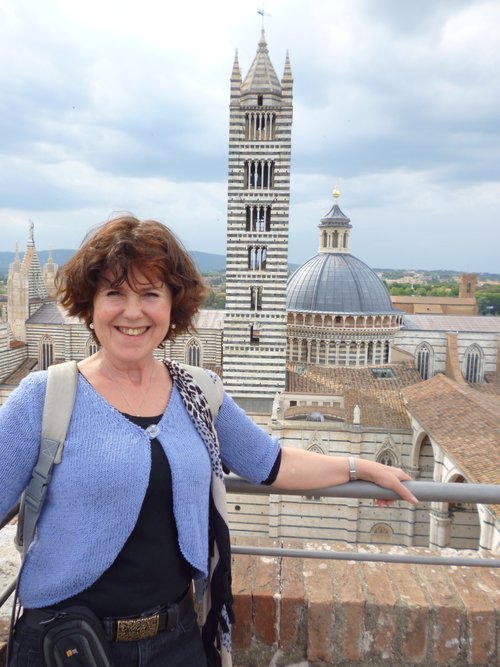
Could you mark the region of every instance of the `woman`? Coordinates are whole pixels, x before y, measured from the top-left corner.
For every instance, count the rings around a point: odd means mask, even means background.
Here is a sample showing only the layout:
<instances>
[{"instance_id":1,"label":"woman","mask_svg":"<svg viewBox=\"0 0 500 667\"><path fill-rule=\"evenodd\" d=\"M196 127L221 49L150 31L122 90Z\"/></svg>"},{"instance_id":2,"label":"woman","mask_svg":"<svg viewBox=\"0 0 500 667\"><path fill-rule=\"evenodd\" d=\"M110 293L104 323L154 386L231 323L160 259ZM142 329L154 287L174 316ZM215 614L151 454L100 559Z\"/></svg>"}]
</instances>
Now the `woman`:
<instances>
[{"instance_id":1,"label":"woman","mask_svg":"<svg viewBox=\"0 0 500 667\"><path fill-rule=\"evenodd\" d=\"M283 489L319 488L346 482L349 478L349 460L344 457L326 457L302 450L285 448L254 424L226 394L214 425L205 398L187 371L173 361L160 362L153 354L163 342L189 330L205 296L205 288L187 252L169 230L160 223L122 216L105 223L90 235L58 275L59 299L68 312L84 321L100 347L97 353L80 361L77 394L61 463L55 469L39 524L37 537L29 549L20 578L19 595L24 611L16 625L10 666L44 665L39 647L42 630L69 605L84 605L98 616L109 641L112 660L115 667L200 667L220 664L219 645L223 664L230 664L228 627L232 619L229 562L229 538L220 499L222 464L255 483L271 484ZM47 372L31 373L12 394L0 413L0 516L13 505L28 482L37 457ZM411 478L401 470L358 458L355 475L393 490L410 503L417 501L401 482ZM211 605L200 637L190 591L192 579L208 581L205 587Z\"/></svg>"}]
</instances>

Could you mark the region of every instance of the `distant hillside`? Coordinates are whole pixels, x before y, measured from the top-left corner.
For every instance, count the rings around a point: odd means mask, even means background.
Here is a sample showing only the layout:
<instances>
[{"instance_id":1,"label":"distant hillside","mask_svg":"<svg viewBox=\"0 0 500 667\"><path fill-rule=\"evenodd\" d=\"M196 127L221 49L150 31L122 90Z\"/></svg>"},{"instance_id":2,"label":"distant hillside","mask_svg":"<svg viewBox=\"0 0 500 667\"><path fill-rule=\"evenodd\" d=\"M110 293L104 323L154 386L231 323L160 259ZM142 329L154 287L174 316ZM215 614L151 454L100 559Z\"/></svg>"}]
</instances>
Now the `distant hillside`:
<instances>
[{"instance_id":1,"label":"distant hillside","mask_svg":"<svg viewBox=\"0 0 500 667\"><path fill-rule=\"evenodd\" d=\"M217 272L221 272L225 271L226 259L224 255L213 254L204 252L192 251L190 253L196 263L198 270L202 273ZM0 276L7 276L9 266L14 260L15 256L14 252L5 252L0 252ZM74 254L75 250L69 249L53 249L52 254L54 262L59 265L63 264ZM48 256L48 251L37 251L41 265L47 262ZM20 253L22 259L24 253Z\"/></svg>"},{"instance_id":2,"label":"distant hillside","mask_svg":"<svg viewBox=\"0 0 500 667\"><path fill-rule=\"evenodd\" d=\"M226 265L226 259L225 255L221 255L195 251L189 251L196 264L198 269L201 273L214 272L224 272Z\"/></svg>"}]
</instances>

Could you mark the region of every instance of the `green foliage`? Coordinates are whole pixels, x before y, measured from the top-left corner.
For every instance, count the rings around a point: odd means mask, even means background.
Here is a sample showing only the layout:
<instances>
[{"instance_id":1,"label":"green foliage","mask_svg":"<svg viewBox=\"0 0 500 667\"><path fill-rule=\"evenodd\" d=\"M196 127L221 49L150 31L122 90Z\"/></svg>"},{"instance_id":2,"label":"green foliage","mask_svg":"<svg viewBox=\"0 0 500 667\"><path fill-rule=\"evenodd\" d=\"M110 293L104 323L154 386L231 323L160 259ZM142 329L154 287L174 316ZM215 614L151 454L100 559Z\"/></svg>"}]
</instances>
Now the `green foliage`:
<instances>
[{"instance_id":1,"label":"green foliage","mask_svg":"<svg viewBox=\"0 0 500 667\"><path fill-rule=\"evenodd\" d=\"M454 281L448 282L437 281L414 284L401 283L395 282L388 285L389 293L395 296L415 296L424 297L428 296L447 297L454 297L458 296L459 290L458 284Z\"/></svg>"},{"instance_id":2,"label":"green foliage","mask_svg":"<svg viewBox=\"0 0 500 667\"><path fill-rule=\"evenodd\" d=\"M206 300L202 308L208 309L223 310L225 307L225 291L219 291L217 292L212 289L210 289Z\"/></svg>"},{"instance_id":3,"label":"green foliage","mask_svg":"<svg viewBox=\"0 0 500 667\"><path fill-rule=\"evenodd\" d=\"M500 315L500 284L493 284L489 285L484 285L479 289L476 290L476 295L478 302L479 311L481 315Z\"/></svg>"}]
</instances>

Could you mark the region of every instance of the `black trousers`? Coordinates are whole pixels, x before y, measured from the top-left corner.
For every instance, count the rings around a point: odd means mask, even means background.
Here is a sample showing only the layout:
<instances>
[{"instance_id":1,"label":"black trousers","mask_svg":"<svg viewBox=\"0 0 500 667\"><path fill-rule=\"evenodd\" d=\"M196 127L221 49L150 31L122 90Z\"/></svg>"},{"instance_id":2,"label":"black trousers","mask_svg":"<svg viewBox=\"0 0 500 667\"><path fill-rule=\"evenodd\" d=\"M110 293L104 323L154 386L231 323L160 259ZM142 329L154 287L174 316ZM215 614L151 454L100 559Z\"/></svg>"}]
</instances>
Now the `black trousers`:
<instances>
[{"instance_id":1,"label":"black trousers","mask_svg":"<svg viewBox=\"0 0 500 667\"><path fill-rule=\"evenodd\" d=\"M135 641L111 642L111 648L113 667L206 667L206 660L196 616L192 605L180 619L174 629L160 632L154 637L145 640ZM28 626L21 616L15 627L9 667L44 667L44 663L40 648L40 638L43 630Z\"/></svg>"}]
</instances>

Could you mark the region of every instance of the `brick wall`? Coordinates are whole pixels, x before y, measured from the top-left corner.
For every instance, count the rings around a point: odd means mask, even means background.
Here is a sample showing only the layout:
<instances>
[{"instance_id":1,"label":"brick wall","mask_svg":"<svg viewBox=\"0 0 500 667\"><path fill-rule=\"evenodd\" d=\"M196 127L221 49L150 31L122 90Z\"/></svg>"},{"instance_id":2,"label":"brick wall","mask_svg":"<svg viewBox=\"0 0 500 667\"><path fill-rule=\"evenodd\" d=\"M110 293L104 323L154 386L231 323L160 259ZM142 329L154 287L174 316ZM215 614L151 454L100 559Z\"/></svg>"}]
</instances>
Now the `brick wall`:
<instances>
[{"instance_id":1,"label":"brick wall","mask_svg":"<svg viewBox=\"0 0 500 667\"><path fill-rule=\"evenodd\" d=\"M493 666L500 664L500 572L491 568L395 564L311 559L258 557L237 555L233 557L233 581L234 605L237 621L233 631L234 649L234 667L325 667L336 664L345 667L372 666L424 667ZM263 546L278 546L270 540L238 538L237 542ZM300 544L287 542L286 547L300 548ZM0 667L4 666L0 646ZM430 553L423 549L417 552L423 555Z\"/></svg>"},{"instance_id":2,"label":"brick wall","mask_svg":"<svg viewBox=\"0 0 500 667\"><path fill-rule=\"evenodd\" d=\"M492 568L417 565L245 556L234 556L234 590L237 622L234 628L235 667L314 667L337 665L347 667L388 665L401 667L421 665L426 667L475 665L492 667L499 664L500 630L500 572ZM272 543L260 539L260 545ZM427 550L419 550L422 555L429 554Z\"/></svg>"}]
</instances>

